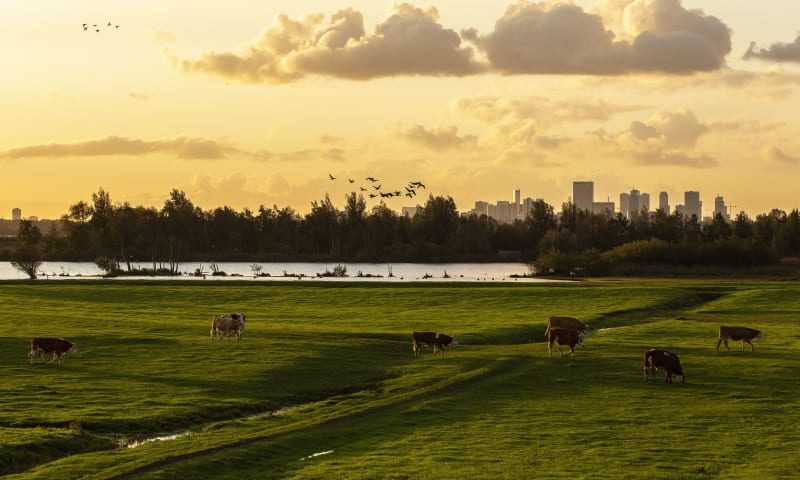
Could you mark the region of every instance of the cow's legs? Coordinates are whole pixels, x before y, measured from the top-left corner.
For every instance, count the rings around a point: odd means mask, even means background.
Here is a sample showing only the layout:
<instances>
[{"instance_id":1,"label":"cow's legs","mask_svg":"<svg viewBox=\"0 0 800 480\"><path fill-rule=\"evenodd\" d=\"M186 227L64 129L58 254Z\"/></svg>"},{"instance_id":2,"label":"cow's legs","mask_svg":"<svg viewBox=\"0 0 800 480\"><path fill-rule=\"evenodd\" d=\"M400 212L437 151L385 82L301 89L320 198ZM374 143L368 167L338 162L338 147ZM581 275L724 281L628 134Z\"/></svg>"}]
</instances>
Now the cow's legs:
<instances>
[{"instance_id":1,"label":"cow's legs","mask_svg":"<svg viewBox=\"0 0 800 480\"><path fill-rule=\"evenodd\" d=\"M751 352L754 352L754 345L753 345L751 340L747 339L743 339L742 346L742 351L744 351L744 346L745 340L751 347Z\"/></svg>"}]
</instances>

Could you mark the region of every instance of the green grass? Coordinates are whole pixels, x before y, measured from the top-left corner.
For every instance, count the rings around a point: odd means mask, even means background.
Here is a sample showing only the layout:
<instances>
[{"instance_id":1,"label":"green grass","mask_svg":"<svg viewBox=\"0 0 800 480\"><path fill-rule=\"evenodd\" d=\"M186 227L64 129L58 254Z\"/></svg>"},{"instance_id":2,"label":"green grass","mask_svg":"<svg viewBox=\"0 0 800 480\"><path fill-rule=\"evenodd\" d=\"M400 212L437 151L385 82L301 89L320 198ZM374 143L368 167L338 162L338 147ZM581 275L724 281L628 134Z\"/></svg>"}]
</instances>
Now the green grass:
<instances>
[{"instance_id":1,"label":"green grass","mask_svg":"<svg viewBox=\"0 0 800 480\"><path fill-rule=\"evenodd\" d=\"M800 381L795 354L800 343L800 286L794 282L645 280L626 282L610 280L571 284L377 284L133 281L7 282L0 284L0 363L5 377L0 401L0 474L13 478L510 478L794 478L800 469L796 423L800 420ZM572 315L586 321L595 331L573 358L548 357L542 334L550 314ZM686 385L643 384L641 354L646 347L666 348L679 354L687 374ZM62 336L78 343L78 354L65 356L63 366L27 363L30 336ZM410 332L424 329L454 333L461 344L442 357L412 358ZM752 354L733 342L730 351L715 352L717 328L722 324L754 326L765 331ZM209 342L211 314L244 311L248 319L243 341ZM186 432L190 435L128 449L115 447L115 438Z\"/></svg>"}]
</instances>

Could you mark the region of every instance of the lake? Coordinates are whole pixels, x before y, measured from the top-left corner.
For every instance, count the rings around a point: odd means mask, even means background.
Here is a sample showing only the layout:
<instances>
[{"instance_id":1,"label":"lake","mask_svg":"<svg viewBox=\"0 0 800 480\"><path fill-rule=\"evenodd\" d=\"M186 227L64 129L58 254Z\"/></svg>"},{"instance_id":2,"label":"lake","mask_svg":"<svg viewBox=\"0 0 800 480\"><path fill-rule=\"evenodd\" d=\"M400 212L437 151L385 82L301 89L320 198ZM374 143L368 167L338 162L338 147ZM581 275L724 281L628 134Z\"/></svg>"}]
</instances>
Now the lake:
<instances>
[{"instance_id":1,"label":"lake","mask_svg":"<svg viewBox=\"0 0 800 480\"><path fill-rule=\"evenodd\" d=\"M283 262L266 262L262 263L244 262L222 262L215 264L219 271L225 272L227 276L212 276L211 264L207 262L186 262L179 265L180 277L160 276L156 277L128 276L115 277L119 280L156 278L161 280L178 279L252 280L257 281L285 280L290 279L322 281L374 281L378 282L423 281L476 281L499 282L509 281L528 282L544 282L553 280L537 278L520 278L530 273L526 263L459 263L439 264L417 263L341 263L346 268L346 277L318 276L333 271L340 263L310 262L287 263ZM103 272L92 262L44 262L39 270L41 279L102 278ZM28 278L25 274L18 271L8 262L0 262L0 280ZM151 268L152 264L131 264L135 268ZM253 266L260 266L261 276L257 276ZM203 272L206 276L194 276L197 270Z\"/></svg>"}]
</instances>

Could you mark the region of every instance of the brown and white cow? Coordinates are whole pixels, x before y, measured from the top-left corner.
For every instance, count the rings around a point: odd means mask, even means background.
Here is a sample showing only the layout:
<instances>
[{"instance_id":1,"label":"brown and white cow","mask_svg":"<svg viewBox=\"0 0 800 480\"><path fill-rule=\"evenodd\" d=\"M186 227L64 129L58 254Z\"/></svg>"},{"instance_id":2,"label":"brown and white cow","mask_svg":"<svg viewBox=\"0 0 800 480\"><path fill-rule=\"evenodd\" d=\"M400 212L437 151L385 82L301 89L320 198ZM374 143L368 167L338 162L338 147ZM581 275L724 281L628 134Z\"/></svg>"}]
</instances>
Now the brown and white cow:
<instances>
[{"instance_id":1,"label":"brown and white cow","mask_svg":"<svg viewBox=\"0 0 800 480\"><path fill-rule=\"evenodd\" d=\"M33 364L35 357L40 356L44 364L46 354L52 353L52 357L49 364L58 359L58 365L61 366L61 357L67 353L77 353L77 348L75 344L61 338L35 337L31 339L31 350L28 355L30 359L30 363Z\"/></svg>"},{"instance_id":2,"label":"brown and white cow","mask_svg":"<svg viewBox=\"0 0 800 480\"><path fill-rule=\"evenodd\" d=\"M458 345L458 341L452 336L438 332L427 331L425 332L412 332L412 347L415 357L419 357L421 345L425 345L433 348L433 354L434 358L438 350L443 355L447 347L453 345Z\"/></svg>"},{"instance_id":3,"label":"brown and white cow","mask_svg":"<svg viewBox=\"0 0 800 480\"><path fill-rule=\"evenodd\" d=\"M680 382L685 384L685 375L677 355L668 351L660 349L648 349L644 352L643 361L643 367L646 384L648 381L648 373L655 379L655 374L657 369L663 369L665 372L665 383L672 383L672 376L680 377Z\"/></svg>"},{"instance_id":4,"label":"brown and white cow","mask_svg":"<svg viewBox=\"0 0 800 480\"><path fill-rule=\"evenodd\" d=\"M212 342L216 336L220 342L223 335L228 339L232 333L236 337L238 342L241 338L245 329L245 315L242 313L233 313L212 317L212 324L210 332L211 340Z\"/></svg>"},{"instance_id":5,"label":"brown and white cow","mask_svg":"<svg viewBox=\"0 0 800 480\"><path fill-rule=\"evenodd\" d=\"M752 343L752 339L757 338L763 338L763 333L759 330L746 327L740 327L720 326L719 331L719 337L716 349L718 353L720 344L723 342L729 351L728 340L741 341L742 343L742 351L744 351L745 342L751 345L751 351L754 351L754 347Z\"/></svg>"},{"instance_id":6,"label":"brown and white cow","mask_svg":"<svg viewBox=\"0 0 800 480\"><path fill-rule=\"evenodd\" d=\"M576 331L583 334L585 336L588 332L588 327L576 318L563 316L550 316L548 320L545 334L546 338L551 328L558 328Z\"/></svg>"},{"instance_id":7,"label":"brown and white cow","mask_svg":"<svg viewBox=\"0 0 800 480\"><path fill-rule=\"evenodd\" d=\"M585 335L579 331L556 327L548 328L547 334L548 350L548 356L551 356L553 343L557 343L560 356L564 356L561 347L562 345L570 347L570 351L566 354L574 356L574 348L576 344L583 346L584 339Z\"/></svg>"}]
</instances>

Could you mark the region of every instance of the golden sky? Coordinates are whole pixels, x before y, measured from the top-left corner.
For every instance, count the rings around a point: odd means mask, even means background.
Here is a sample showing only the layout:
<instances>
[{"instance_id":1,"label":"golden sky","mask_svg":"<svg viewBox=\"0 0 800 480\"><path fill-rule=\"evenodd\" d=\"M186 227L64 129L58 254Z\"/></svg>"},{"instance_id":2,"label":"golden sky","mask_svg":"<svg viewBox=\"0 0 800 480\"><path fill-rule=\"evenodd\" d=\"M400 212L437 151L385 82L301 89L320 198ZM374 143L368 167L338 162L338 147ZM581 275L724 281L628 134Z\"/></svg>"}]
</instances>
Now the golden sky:
<instances>
[{"instance_id":1,"label":"golden sky","mask_svg":"<svg viewBox=\"0 0 800 480\"><path fill-rule=\"evenodd\" d=\"M635 188L656 198L661 190L669 193L671 206L683 202L683 191L699 190L708 216L717 194L752 217L775 208L789 210L800 207L800 97L800 4L795 0L732 1L728 0L624 0L503 3L485 0L435 0L429 3L394 3L374 1L137 0L41 0L4 3L0 22L0 217L10 218L12 208L21 208L25 217L55 218L102 187L117 202L160 207L175 187L206 211L225 204L235 209L290 206L302 214L327 193L340 209L346 193L365 185L364 177L377 177L386 188L397 190L413 179L425 182L428 194L452 196L461 211L472 209L475 201L511 200L513 188L558 207L572 195L572 181L595 181L595 201L619 201L619 194ZM423 197L386 199L392 209L424 202Z\"/></svg>"}]
</instances>

